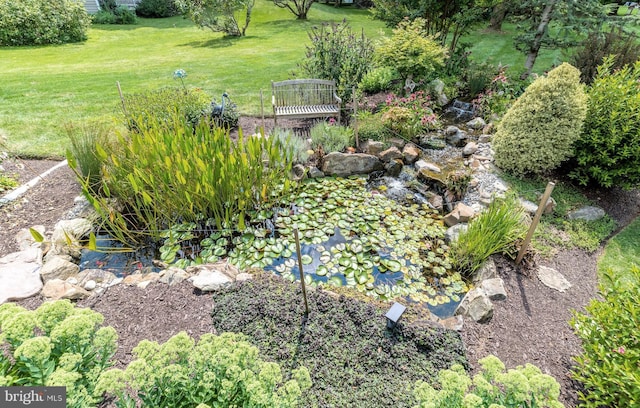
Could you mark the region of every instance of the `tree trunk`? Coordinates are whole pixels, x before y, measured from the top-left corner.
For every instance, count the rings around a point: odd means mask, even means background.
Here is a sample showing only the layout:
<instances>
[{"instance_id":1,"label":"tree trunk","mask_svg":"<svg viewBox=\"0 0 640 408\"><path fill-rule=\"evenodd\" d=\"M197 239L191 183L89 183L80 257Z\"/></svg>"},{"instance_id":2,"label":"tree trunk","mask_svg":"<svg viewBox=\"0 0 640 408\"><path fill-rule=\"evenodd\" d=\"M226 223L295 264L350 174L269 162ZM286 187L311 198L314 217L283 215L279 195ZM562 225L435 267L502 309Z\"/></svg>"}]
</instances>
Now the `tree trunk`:
<instances>
[{"instance_id":1,"label":"tree trunk","mask_svg":"<svg viewBox=\"0 0 640 408\"><path fill-rule=\"evenodd\" d=\"M490 18L489 29L496 31L501 31L502 24L506 17L507 13L507 8L506 1L508 0L503 0L495 5L492 10L492 13Z\"/></svg>"},{"instance_id":2,"label":"tree trunk","mask_svg":"<svg viewBox=\"0 0 640 408\"><path fill-rule=\"evenodd\" d=\"M553 9L558 0L550 0L546 5L542 13L540 23L538 26L534 39L530 47L524 67L526 71L522 74L521 79L525 79L530 75L541 46L543 38L547 31L547 28L552 16Z\"/></svg>"}]
</instances>

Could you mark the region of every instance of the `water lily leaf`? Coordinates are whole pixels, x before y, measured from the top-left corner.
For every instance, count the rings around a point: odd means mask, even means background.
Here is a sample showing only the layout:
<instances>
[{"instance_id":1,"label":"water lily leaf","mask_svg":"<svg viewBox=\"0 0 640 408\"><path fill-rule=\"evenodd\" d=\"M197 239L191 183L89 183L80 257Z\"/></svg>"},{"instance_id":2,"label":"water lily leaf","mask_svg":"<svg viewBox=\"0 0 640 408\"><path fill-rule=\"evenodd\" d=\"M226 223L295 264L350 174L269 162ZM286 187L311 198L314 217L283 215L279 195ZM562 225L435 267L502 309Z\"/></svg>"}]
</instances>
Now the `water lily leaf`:
<instances>
[{"instance_id":1,"label":"water lily leaf","mask_svg":"<svg viewBox=\"0 0 640 408\"><path fill-rule=\"evenodd\" d=\"M289 268L293 268L296 264L296 261L294 259L290 258L284 262L284 265Z\"/></svg>"},{"instance_id":2,"label":"water lily leaf","mask_svg":"<svg viewBox=\"0 0 640 408\"><path fill-rule=\"evenodd\" d=\"M307 265L312 263L313 262L313 258L310 256L306 254L301 256L301 260L303 265Z\"/></svg>"},{"instance_id":3,"label":"water lily leaf","mask_svg":"<svg viewBox=\"0 0 640 408\"><path fill-rule=\"evenodd\" d=\"M368 279L369 279L369 275L365 273L362 273L357 276L356 280L358 284L363 284L367 283Z\"/></svg>"},{"instance_id":4,"label":"water lily leaf","mask_svg":"<svg viewBox=\"0 0 640 408\"><path fill-rule=\"evenodd\" d=\"M227 254L227 252L225 248L218 247L213 251L213 255L220 257L221 257Z\"/></svg>"},{"instance_id":5,"label":"water lily leaf","mask_svg":"<svg viewBox=\"0 0 640 408\"><path fill-rule=\"evenodd\" d=\"M290 258L293 254L293 253L290 249L286 248L281 252L281 256L285 258Z\"/></svg>"},{"instance_id":6,"label":"water lily leaf","mask_svg":"<svg viewBox=\"0 0 640 408\"><path fill-rule=\"evenodd\" d=\"M394 272L399 272L401 269L403 265L399 261L391 259L384 259L379 262L391 271Z\"/></svg>"},{"instance_id":7,"label":"water lily leaf","mask_svg":"<svg viewBox=\"0 0 640 408\"><path fill-rule=\"evenodd\" d=\"M327 282L329 284L332 286L339 287L343 285L343 282L341 278L336 276L332 276L334 277L329 278Z\"/></svg>"},{"instance_id":8,"label":"water lily leaf","mask_svg":"<svg viewBox=\"0 0 640 408\"><path fill-rule=\"evenodd\" d=\"M321 265L317 267L315 273L319 276L325 276L328 274L329 270L323 265Z\"/></svg>"},{"instance_id":9,"label":"water lily leaf","mask_svg":"<svg viewBox=\"0 0 640 408\"><path fill-rule=\"evenodd\" d=\"M263 250L266 246L267 245L266 240L260 239L259 240L255 240L253 244L253 247L259 250Z\"/></svg>"}]
</instances>

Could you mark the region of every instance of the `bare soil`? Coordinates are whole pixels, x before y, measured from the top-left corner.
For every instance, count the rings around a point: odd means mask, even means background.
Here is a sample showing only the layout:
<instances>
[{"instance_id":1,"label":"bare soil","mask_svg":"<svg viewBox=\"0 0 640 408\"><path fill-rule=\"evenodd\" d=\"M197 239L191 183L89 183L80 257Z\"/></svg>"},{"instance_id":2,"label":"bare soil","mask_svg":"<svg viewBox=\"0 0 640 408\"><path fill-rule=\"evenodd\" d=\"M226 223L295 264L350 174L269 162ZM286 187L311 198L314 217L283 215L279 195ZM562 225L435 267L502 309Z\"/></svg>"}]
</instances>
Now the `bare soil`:
<instances>
[{"instance_id":1,"label":"bare soil","mask_svg":"<svg viewBox=\"0 0 640 408\"><path fill-rule=\"evenodd\" d=\"M597 293L596 262L600 251L591 254L576 250L561 251L551 260L538 259L539 264L550 266L561 272L573 285L567 292L561 293L545 287L537 278L520 274L512 263L502 258L496 258L499 274L504 280L508 295L507 301L495 302L495 315L488 324L479 324L466 321L461 332L472 368L477 368L477 360L489 354L494 354L504 361L508 368L529 363L535 364L560 382L562 389L561 400L569 407L576 406L579 386L569 378L573 355L580 353L580 343L568 324L574 310L581 310ZM102 295L81 301L78 305L91 307L105 316L105 324L115 327L120 336L118 353L115 357L120 367L131 361L131 350L143 338L162 342L182 330L196 337L204 333L215 332L211 322L212 299L186 283L171 287L153 282L146 290L118 285L111 288ZM44 225L48 230L72 208L80 190L70 169L62 167L44 179L17 201L0 208L0 257L18 250L14 237L19 230L36 225ZM611 191L593 191L588 194L616 220L621 228L640 214L640 192ZM22 184L55 165L54 161L12 160L2 163L8 174L14 174ZM249 135L261 124L261 119L241 119L241 125ZM43 301L39 295L19 302L26 307L35 308Z\"/></svg>"}]
</instances>

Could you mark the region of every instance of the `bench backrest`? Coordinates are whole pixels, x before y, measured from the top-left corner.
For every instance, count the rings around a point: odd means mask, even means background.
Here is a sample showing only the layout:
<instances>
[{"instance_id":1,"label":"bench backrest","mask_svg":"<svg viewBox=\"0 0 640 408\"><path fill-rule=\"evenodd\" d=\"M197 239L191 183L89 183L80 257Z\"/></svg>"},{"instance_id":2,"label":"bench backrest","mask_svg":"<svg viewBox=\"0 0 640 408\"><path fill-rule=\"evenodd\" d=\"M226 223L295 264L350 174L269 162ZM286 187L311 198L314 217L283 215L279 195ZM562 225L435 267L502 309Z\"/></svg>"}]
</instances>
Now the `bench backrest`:
<instances>
[{"instance_id":1,"label":"bench backrest","mask_svg":"<svg viewBox=\"0 0 640 408\"><path fill-rule=\"evenodd\" d=\"M308 79L299 79L297 80L291 80L276 82L272 82L272 98L274 106L298 106L321 105L336 105L336 86L335 81L330 80Z\"/></svg>"}]
</instances>

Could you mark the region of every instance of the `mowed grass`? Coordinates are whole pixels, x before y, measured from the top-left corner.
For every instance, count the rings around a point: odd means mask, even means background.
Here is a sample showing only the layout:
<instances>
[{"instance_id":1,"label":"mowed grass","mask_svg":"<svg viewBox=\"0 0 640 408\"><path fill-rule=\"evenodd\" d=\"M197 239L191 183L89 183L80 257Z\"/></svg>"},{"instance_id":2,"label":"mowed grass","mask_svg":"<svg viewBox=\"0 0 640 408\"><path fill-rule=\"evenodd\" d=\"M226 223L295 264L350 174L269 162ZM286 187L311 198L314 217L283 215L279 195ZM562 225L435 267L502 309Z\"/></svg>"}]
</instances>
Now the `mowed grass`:
<instances>
[{"instance_id":1,"label":"mowed grass","mask_svg":"<svg viewBox=\"0 0 640 408\"><path fill-rule=\"evenodd\" d=\"M602 283L607 285L608 279L601 279L605 271L610 272L615 279L621 282L627 282L630 284L636 281L631 276L630 271L632 264L640 268L640 217L639 217L608 242L602 255L598 262L598 272Z\"/></svg>"},{"instance_id":2,"label":"mowed grass","mask_svg":"<svg viewBox=\"0 0 640 408\"><path fill-rule=\"evenodd\" d=\"M227 92L243 114L260 115L260 90L263 90L266 114L270 109L270 81L288 79L304 56L306 46L310 44L308 33L311 27L327 22L347 20L355 33L363 30L368 37L377 39L386 28L382 22L372 20L368 11L351 8L340 8L314 3L307 21L298 21L288 12L262 0L256 6L245 38L226 38L222 34L200 29L181 17L162 19L140 19L136 26L93 26L89 32L89 39L84 43L42 47L0 48L0 69L5 76L0 89L0 132L6 136L9 151L23 157L62 157L69 143L63 128L64 123L97 118L111 120L119 111L119 99L116 82L120 82L123 92L132 93L180 84L172 79L173 72L180 68L187 72L186 86L200 87L219 100L221 93Z\"/></svg>"}]
</instances>

